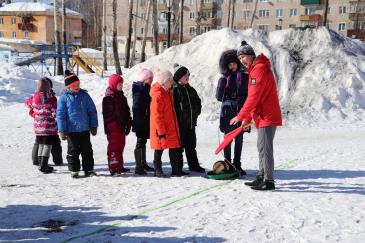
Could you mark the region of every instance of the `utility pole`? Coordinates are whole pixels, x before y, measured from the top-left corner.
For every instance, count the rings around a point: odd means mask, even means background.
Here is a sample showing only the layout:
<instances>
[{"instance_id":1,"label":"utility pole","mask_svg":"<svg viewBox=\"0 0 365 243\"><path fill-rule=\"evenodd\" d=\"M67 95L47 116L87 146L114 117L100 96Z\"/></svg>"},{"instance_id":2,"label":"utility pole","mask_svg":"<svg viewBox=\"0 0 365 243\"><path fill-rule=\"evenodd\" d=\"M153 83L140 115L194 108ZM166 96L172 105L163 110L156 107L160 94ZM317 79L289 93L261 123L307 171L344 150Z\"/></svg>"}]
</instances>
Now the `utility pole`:
<instances>
[{"instance_id":1,"label":"utility pole","mask_svg":"<svg viewBox=\"0 0 365 243\"><path fill-rule=\"evenodd\" d=\"M129 12L128 29L128 34L126 46L125 53L125 67L128 68L129 68L130 54L131 41L131 37L133 29L132 30L133 12L133 0L129 0ZM136 31L135 29L134 31Z\"/></svg>"},{"instance_id":2,"label":"utility pole","mask_svg":"<svg viewBox=\"0 0 365 243\"><path fill-rule=\"evenodd\" d=\"M106 0L103 0L103 18L102 22L103 28L102 26L103 33L102 38L102 42L103 60L103 70L107 70L107 53L106 36L106 32L107 28L106 23Z\"/></svg>"},{"instance_id":3,"label":"utility pole","mask_svg":"<svg viewBox=\"0 0 365 243\"><path fill-rule=\"evenodd\" d=\"M253 24L257 9L258 1L259 0L256 0L254 9L251 20L250 27L251 29L253 26Z\"/></svg>"},{"instance_id":4,"label":"utility pole","mask_svg":"<svg viewBox=\"0 0 365 243\"><path fill-rule=\"evenodd\" d=\"M139 16L139 0L137 0L136 5L136 11L134 15L133 37L132 55L130 62L130 67L132 67L134 65L136 57L135 53L137 41L137 23Z\"/></svg>"},{"instance_id":5,"label":"utility pole","mask_svg":"<svg viewBox=\"0 0 365 243\"><path fill-rule=\"evenodd\" d=\"M152 0L153 2L153 21L153 35L154 51L155 55L158 55L159 53L159 45L158 34L159 30L158 25L158 17L157 4L157 0Z\"/></svg>"},{"instance_id":6,"label":"utility pole","mask_svg":"<svg viewBox=\"0 0 365 243\"><path fill-rule=\"evenodd\" d=\"M58 11L59 13L59 7L58 0L54 0L54 26L55 44L55 49L57 53L57 54L61 55L61 50L60 46L61 42L60 40L59 21L59 16ZM56 71L56 75L63 75L63 74L62 58L60 57L57 58L56 59L55 67Z\"/></svg>"},{"instance_id":7,"label":"utility pole","mask_svg":"<svg viewBox=\"0 0 365 243\"><path fill-rule=\"evenodd\" d=\"M122 73L122 71L120 65L119 55L117 43L117 13L116 15L117 9L117 0L113 0L112 5L113 26L112 33L112 37L113 39L112 43L114 60L115 68L117 74L121 75Z\"/></svg>"},{"instance_id":8,"label":"utility pole","mask_svg":"<svg viewBox=\"0 0 365 243\"><path fill-rule=\"evenodd\" d=\"M329 0L325 0L325 4L324 15L323 26L327 27L326 26L327 24L327 20L328 10Z\"/></svg>"},{"instance_id":9,"label":"utility pole","mask_svg":"<svg viewBox=\"0 0 365 243\"><path fill-rule=\"evenodd\" d=\"M183 26L184 20L184 0L180 0L180 20L179 37L179 44L182 44L183 42L183 30L184 24Z\"/></svg>"}]
</instances>

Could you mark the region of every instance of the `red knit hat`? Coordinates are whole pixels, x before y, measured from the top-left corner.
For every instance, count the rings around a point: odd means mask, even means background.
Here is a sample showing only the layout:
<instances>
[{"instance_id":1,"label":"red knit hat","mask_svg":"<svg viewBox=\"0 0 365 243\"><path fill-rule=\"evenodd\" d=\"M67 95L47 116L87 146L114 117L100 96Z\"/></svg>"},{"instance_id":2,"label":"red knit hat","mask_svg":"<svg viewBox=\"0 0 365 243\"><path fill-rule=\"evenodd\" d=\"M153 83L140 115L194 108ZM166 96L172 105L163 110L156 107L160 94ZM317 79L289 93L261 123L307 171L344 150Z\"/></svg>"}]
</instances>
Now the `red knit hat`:
<instances>
[{"instance_id":1,"label":"red knit hat","mask_svg":"<svg viewBox=\"0 0 365 243\"><path fill-rule=\"evenodd\" d=\"M118 82L119 83L123 83L124 81L124 80L120 75L116 74L112 74L109 78L108 84L109 82L109 87L114 91L118 90L117 89Z\"/></svg>"}]
</instances>

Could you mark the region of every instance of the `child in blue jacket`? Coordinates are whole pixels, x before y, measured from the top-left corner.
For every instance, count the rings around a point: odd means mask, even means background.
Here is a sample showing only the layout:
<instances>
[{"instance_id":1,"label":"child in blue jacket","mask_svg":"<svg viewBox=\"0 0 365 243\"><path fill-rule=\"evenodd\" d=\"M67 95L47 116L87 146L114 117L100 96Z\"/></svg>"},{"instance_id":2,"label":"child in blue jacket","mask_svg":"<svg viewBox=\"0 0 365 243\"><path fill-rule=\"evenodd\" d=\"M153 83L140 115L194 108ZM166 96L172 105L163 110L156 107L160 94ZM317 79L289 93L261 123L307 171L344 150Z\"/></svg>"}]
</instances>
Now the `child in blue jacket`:
<instances>
[{"instance_id":1,"label":"child in blue jacket","mask_svg":"<svg viewBox=\"0 0 365 243\"><path fill-rule=\"evenodd\" d=\"M98 121L96 108L94 102L86 91L80 88L80 81L76 75L67 70L66 69L65 86L65 90L59 98L57 108L57 119L58 129L62 140L67 140L68 144L67 159L68 163L68 167L71 172L71 176L75 178L79 176L80 166L80 161L79 156L81 153L82 159L82 167L86 177L97 175L94 171L94 162L92 146L90 139L90 132L94 137L97 133Z\"/></svg>"}]
</instances>

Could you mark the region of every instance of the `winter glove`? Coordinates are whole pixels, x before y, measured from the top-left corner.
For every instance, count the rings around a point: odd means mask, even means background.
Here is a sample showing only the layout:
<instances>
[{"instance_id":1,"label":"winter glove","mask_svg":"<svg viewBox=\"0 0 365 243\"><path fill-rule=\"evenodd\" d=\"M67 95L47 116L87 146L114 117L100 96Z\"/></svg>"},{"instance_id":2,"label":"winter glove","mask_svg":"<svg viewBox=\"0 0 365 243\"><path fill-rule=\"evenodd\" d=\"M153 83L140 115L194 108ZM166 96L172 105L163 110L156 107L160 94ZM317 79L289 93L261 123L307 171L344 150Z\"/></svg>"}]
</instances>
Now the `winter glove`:
<instances>
[{"instance_id":1,"label":"winter glove","mask_svg":"<svg viewBox=\"0 0 365 243\"><path fill-rule=\"evenodd\" d=\"M67 133L65 132L60 132L60 136L62 140L66 140L67 138Z\"/></svg>"},{"instance_id":2,"label":"winter glove","mask_svg":"<svg viewBox=\"0 0 365 243\"><path fill-rule=\"evenodd\" d=\"M91 127L90 132L93 136L96 136L97 132L97 128L92 128Z\"/></svg>"}]
</instances>

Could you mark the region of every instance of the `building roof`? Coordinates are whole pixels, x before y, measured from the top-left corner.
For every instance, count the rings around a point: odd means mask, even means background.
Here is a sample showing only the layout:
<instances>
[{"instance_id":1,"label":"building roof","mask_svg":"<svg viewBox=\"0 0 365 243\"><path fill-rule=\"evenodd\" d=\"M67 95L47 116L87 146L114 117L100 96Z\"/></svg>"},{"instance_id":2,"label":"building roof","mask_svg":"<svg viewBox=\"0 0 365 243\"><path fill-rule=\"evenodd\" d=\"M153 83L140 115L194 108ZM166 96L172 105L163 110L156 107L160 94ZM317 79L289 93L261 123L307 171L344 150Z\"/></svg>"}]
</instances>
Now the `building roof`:
<instances>
[{"instance_id":1,"label":"building roof","mask_svg":"<svg viewBox=\"0 0 365 243\"><path fill-rule=\"evenodd\" d=\"M2 7L0 7L0 15L15 14L13 13L19 14L23 13L42 14L52 14L53 16L54 8L52 5L36 2L38 3L28 2L17 2L15 3L7 4ZM66 15L73 16L78 16L82 18L81 14L72 10L66 8ZM59 11L61 14L62 10L60 7Z\"/></svg>"}]
</instances>

